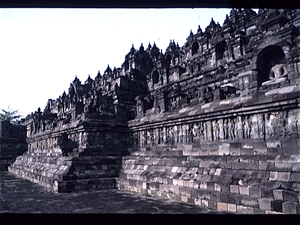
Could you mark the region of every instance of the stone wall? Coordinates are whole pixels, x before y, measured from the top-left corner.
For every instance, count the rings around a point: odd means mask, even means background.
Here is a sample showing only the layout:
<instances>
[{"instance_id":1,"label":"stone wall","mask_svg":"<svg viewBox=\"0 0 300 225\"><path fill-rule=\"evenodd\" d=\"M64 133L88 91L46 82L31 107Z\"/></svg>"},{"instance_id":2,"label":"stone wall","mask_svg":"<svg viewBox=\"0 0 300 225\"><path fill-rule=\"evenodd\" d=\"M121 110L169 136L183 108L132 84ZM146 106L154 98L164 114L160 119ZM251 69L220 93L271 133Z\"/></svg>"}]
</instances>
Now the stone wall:
<instances>
[{"instance_id":1,"label":"stone wall","mask_svg":"<svg viewBox=\"0 0 300 225\"><path fill-rule=\"evenodd\" d=\"M136 152L125 158L118 184L119 188L206 207L223 211L252 214L267 213L289 213L300 214L300 199L300 168L299 109L300 91L295 92L270 95L266 94L257 98L244 99L240 98L238 106L232 106L233 101L225 100L230 104L210 104L210 108L199 109L192 107L181 109L182 114L178 113L173 116L171 120L165 115L154 120L150 117L130 122L130 128L135 131L136 142ZM275 102L273 98L282 99ZM234 124L229 126L229 120Z\"/></svg>"},{"instance_id":2,"label":"stone wall","mask_svg":"<svg viewBox=\"0 0 300 225\"><path fill-rule=\"evenodd\" d=\"M156 64L157 68L148 79L148 87L154 104L146 107L147 99L138 101L137 110L144 105L144 110L138 111L136 119L129 121L129 127L133 132L135 152L125 158L118 183L119 188L229 212L253 214L266 213L300 213L300 176L299 172L300 154L300 126L299 51L299 11L279 10L260 10L257 16L245 8L245 10L232 10L222 27L212 21L203 33L200 26L196 34L191 33L185 45L180 49L172 40L166 52L167 57L165 62Z\"/></svg>"},{"instance_id":3,"label":"stone wall","mask_svg":"<svg viewBox=\"0 0 300 225\"><path fill-rule=\"evenodd\" d=\"M195 156L175 154L175 151L170 151L166 153L155 154L148 152L143 152L124 158L124 162L118 184L118 188L144 194L182 202L218 210L241 214L264 214L275 213L300 214L299 193L300 188L299 179L299 155L295 156L269 155L228 155L220 156L216 155L202 156Z\"/></svg>"}]
</instances>

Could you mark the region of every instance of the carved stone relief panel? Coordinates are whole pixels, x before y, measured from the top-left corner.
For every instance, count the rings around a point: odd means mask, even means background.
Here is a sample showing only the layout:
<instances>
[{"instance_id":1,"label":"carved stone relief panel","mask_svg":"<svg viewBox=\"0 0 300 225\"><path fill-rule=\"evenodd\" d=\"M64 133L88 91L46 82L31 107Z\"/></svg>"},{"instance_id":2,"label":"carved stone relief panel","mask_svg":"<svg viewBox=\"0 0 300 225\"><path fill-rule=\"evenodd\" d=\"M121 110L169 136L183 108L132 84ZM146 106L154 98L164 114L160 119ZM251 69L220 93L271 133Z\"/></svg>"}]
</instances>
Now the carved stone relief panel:
<instances>
[{"instance_id":1,"label":"carved stone relief panel","mask_svg":"<svg viewBox=\"0 0 300 225\"><path fill-rule=\"evenodd\" d=\"M243 123L243 135L244 139L250 139L252 134L252 117L248 116L246 116L245 118L244 116Z\"/></svg>"}]
</instances>

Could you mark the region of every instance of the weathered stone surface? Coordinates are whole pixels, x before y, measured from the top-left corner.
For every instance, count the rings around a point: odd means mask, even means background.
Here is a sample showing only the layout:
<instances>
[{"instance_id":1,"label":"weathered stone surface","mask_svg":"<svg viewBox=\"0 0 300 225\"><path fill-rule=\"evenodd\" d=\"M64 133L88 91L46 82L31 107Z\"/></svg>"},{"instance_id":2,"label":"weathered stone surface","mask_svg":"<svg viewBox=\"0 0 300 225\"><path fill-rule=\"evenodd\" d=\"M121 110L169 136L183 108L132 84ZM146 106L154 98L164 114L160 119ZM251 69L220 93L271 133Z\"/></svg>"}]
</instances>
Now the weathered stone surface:
<instances>
[{"instance_id":1,"label":"weathered stone surface","mask_svg":"<svg viewBox=\"0 0 300 225\"><path fill-rule=\"evenodd\" d=\"M281 201L299 203L299 151L300 147L299 134L300 129L299 106L299 54L296 47L299 43L300 10L262 9L258 14L250 9L233 9L221 27L212 20L204 32L199 28L196 34L191 32L185 44L181 47L172 40L164 54L155 44L146 49L141 45L140 49L131 48L120 68L107 68L102 76L99 72L94 80L89 77L83 84L76 78L70 85L68 93L64 93L55 100L49 100L44 111L38 110L22 120L21 125L26 126L28 151L17 159L8 169L14 173L59 192L85 189L118 186L119 188L215 209L240 213L250 213L261 212L267 213L282 212ZM285 211L295 212L295 205L286 204ZM119 159L110 161L112 156Z\"/></svg>"},{"instance_id":2,"label":"weathered stone surface","mask_svg":"<svg viewBox=\"0 0 300 225\"><path fill-rule=\"evenodd\" d=\"M263 210L267 210L279 212L282 212L282 202L281 200L277 200L262 198L264 199L258 199L259 204L259 208Z\"/></svg>"},{"instance_id":3,"label":"weathered stone surface","mask_svg":"<svg viewBox=\"0 0 300 225\"><path fill-rule=\"evenodd\" d=\"M297 203L298 201L299 203L298 198L298 193L293 191L284 190L283 193L283 201L288 201Z\"/></svg>"},{"instance_id":4,"label":"weathered stone surface","mask_svg":"<svg viewBox=\"0 0 300 225\"><path fill-rule=\"evenodd\" d=\"M290 178L290 180L288 181L293 182L299 182L300 180L300 173L296 173L292 172Z\"/></svg>"},{"instance_id":5,"label":"weathered stone surface","mask_svg":"<svg viewBox=\"0 0 300 225\"><path fill-rule=\"evenodd\" d=\"M237 207L237 213L240 214L252 214L254 213L254 209L252 207L248 207L239 205Z\"/></svg>"},{"instance_id":6,"label":"weathered stone surface","mask_svg":"<svg viewBox=\"0 0 300 225\"><path fill-rule=\"evenodd\" d=\"M278 172L277 179L275 180L282 181L289 181L291 173L289 172Z\"/></svg>"},{"instance_id":7,"label":"weathered stone surface","mask_svg":"<svg viewBox=\"0 0 300 225\"><path fill-rule=\"evenodd\" d=\"M284 200L283 195L284 190L273 190L273 195L275 199L280 200Z\"/></svg>"},{"instance_id":8,"label":"weathered stone surface","mask_svg":"<svg viewBox=\"0 0 300 225\"><path fill-rule=\"evenodd\" d=\"M217 210L220 211L228 211L228 204L226 203L221 202L217 202Z\"/></svg>"},{"instance_id":9,"label":"weathered stone surface","mask_svg":"<svg viewBox=\"0 0 300 225\"><path fill-rule=\"evenodd\" d=\"M300 214L300 205L299 203L289 202L283 202L282 205L282 212L288 214Z\"/></svg>"}]
</instances>

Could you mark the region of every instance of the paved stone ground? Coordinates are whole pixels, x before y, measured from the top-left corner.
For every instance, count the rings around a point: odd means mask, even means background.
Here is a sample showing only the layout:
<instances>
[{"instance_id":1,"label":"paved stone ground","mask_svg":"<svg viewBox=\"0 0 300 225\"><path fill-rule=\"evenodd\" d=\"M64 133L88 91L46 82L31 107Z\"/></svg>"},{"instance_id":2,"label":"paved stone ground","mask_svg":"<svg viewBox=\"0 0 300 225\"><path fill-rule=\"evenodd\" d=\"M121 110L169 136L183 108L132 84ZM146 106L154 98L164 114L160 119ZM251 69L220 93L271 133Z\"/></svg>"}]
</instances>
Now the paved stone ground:
<instances>
[{"instance_id":1,"label":"paved stone ground","mask_svg":"<svg viewBox=\"0 0 300 225\"><path fill-rule=\"evenodd\" d=\"M0 172L0 213L81 213L93 213L108 214L112 213L123 214L224 214L220 212L208 209L163 199L151 197L115 189L91 191L84 191L76 193L56 193L36 184L24 179L19 178L14 175L7 172Z\"/></svg>"}]
</instances>

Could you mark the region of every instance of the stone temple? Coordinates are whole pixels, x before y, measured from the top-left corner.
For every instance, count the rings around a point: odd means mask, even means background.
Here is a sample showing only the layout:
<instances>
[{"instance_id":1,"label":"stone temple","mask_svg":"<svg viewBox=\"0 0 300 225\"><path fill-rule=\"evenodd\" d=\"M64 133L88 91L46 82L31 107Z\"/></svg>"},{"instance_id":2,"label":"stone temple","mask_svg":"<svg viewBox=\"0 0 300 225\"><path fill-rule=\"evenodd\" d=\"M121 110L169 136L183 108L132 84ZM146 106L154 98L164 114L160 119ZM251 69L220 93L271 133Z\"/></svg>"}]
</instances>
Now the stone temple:
<instances>
[{"instance_id":1,"label":"stone temple","mask_svg":"<svg viewBox=\"0 0 300 225\"><path fill-rule=\"evenodd\" d=\"M229 212L253 214L277 213L300 214L300 37L300 10L262 9L257 13L250 9L233 9L226 18L222 26L212 19L209 25L203 30L199 27L197 33L190 32L185 44L181 47L172 39L164 54L155 44L146 46L141 45L139 49L131 48L120 68L107 68L102 75L98 73L94 80L89 77L83 84L77 77L70 85L68 93L64 93L55 100L49 99L44 110L39 110L22 119L21 124L25 129L23 136L16 139L23 143L26 137L26 147L8 168L9 172L59 192L71 192L89 189L117 188ZM1 136L1 144L10 138Z\"/></svg>"}]
</instances>

